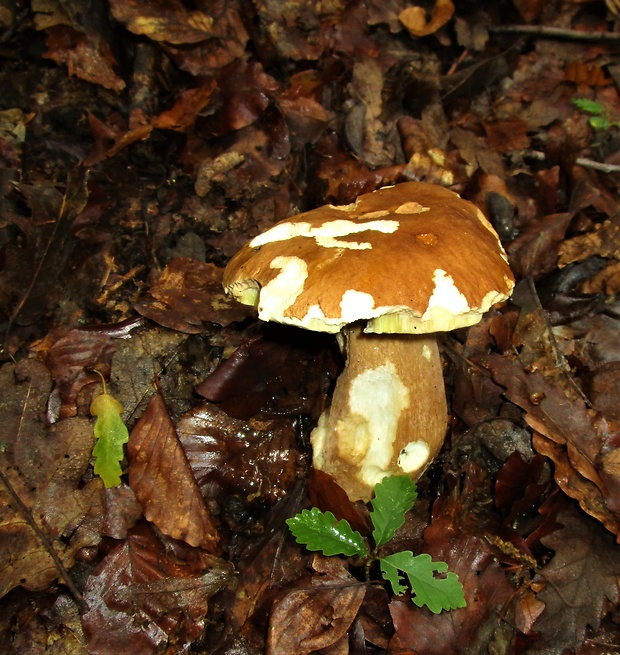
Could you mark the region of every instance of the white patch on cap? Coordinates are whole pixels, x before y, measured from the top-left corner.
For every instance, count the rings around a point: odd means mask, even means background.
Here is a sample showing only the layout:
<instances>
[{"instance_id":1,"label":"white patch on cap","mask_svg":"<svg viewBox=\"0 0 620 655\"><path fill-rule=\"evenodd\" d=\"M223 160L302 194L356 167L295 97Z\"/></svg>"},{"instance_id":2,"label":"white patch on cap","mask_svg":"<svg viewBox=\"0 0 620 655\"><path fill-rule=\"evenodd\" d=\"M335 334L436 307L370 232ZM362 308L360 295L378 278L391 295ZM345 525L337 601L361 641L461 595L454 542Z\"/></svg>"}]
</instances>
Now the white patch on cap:
<instances>
[{"instance_id":1,"label":"white patch on cap","mask_svg":"<svg viewBox=\"0 0 620 655\"><path fill-rule=\"evenodd\" d=\"M312 227L310 223L304 222L291 223L293 222L280 223L264 233L254 238L250 243L251 247L256 248L274 242L283 241L298 237L314 238L318 245L325 248L366 249L371 249L372 245L367 242L360 242L342 241L337 238L368 231L374 231L386 234L394 233L399 228L399 222L392 220L379 220L360 223L342 219L329 221L318 227Z\"/></svg>"},{"instance_id":2,"label":"white patch on cap","mask_svg":"<svg viewBox=\"0 0 620 655\"><path fill-rule=\"evenodd\" d=\"M405 203L394 210L394 213L399 214L418 214L430 211L430 207L426 207L415 201L411 201Z\"/></svg>"},{"instance_id":3,"label":"white patch on cap","mask_svg":"<svg viewBox=\"0 0 620 655\"><path fill-rule=\"evenodd\" d=\"M261 289L258 307L259 317L263 321L281 320L285 312L297 299L304 289L305 283L308 276L308 270L306 262L297 257L290 257L278 256L270 264L271 269L280 269L280 273Z\"/></svg>"},{"instance_id":4,"label":"white patch on cap","mask_svg":"<svg viewBox=\"0 0 620 655\"><path fill-rule=\"evenodd\" d=\"M363 371L351 383L349 398L349 407L351 414L345 422L339 422L337 429L339 433L338 449L341 456L348 461L354 461L361 458L359 476L366 484L373 486L390 473L394 454L394 442L396 438L399 419L403 410L409 406L409 391L400 378L392 361L375 368Z\"/></svg>"},{"instance_id":5,"label":"white patch on cap","mask_svg":"<svg viewBox=\"0 0 620 655\"><path fill-rule=\"evenodd\" d=\"M341 318L348 323L356 321L361 317L371 316L374 306L374 300L373 296L367 293L354 290L347 290L343 295L340 303L341 313Z\"/></svg>"},{"instance_id":6,"label":"white patch on cap","mask_svg":"<svg viewBox=\"0 0 620 655\"><path fill-rule=\"evenodd\" d=\"M430 451L428 445L423 441L419 440L410 442L402 449L398 458L397 464L405 473L412 474L417 472L424 468L428 462L430 457Z\"/></svg>"},{"instance_id":7,"label":"white patch on cap","mask_svg":"<svg viewBox=\"0 0 620 655\"><path fill-rule=\"evenodd\" d=\"M458 289L455 284L453 278L441 269L436 269L433 278L435 286L427 307L422 319L431 321L437 316L441 316L447 313L450 315L469 313L470 309L467 299Z\"/></svg>"}]
</instances>

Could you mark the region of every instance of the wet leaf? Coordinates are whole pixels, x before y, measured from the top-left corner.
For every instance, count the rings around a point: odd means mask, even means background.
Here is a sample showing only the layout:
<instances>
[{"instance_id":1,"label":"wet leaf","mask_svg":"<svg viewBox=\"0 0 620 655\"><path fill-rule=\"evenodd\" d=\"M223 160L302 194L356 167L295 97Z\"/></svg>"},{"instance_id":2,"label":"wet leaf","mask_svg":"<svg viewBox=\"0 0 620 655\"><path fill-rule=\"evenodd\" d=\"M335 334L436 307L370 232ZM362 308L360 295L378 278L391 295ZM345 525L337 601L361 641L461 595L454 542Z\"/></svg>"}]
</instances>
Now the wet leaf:
<instances>
[{"instance_id":1,"label":"wet leaf","mask_svg":"<svg viewBox=\"0 0 620 655\"><path fill-rule=\"evenodd\" d=\"M617 581L620 574L620 560L618 556L618 548L609 534L573 507L559 515L558 520L563 524L563 528L542 539L543 543L554 551L555 555L549 564L539 571L540 579L547 585L537 596L538 601L545 603L545 609L534 624L534 629L543 635L532 651L536 653L560 653L565 649L570 649L583 642L588 626L596 630L607 612L606 599L615 605L618 601L618 588Z\"/></svg>"},{"instance_id":2,"label":"wet leaf","mask_svg":"<svg viewBox=\"0 0 620 655\"><path fill-rule=\"evenodd\" d=\"M128 444L129 482L143 508L145 517L152 522L165 534L184 541L193 546L199 546L211 552L216 552L219 538L216 526L205 504L162 397L157 393L152 396L146 409L132 430Z\"/></svg>"},{"instance_id":3,"label":"wet leaf","mask_svg":"<svg viewBox=\"0 0 620 655\"><path fill-rule=\"evenodd\" d=\"M322 571L322 575L303 578L279 595L274 604L270 619L267 647L267 652L271 655L290 655L294 653L308 653L335 646L343 637L347 645L347 633L357 614L366 593L365 585L360 584L341 566L333 565Z\"/></svg>"},{"instance_id":4,"label":"wet leaf","mask_svg":"<svg viewBox=\"0 0 620 655\"><path fill-rule=\"evenodd\" d=\"M89 578L85 591L85 600L89 608L82 618L89 654L94 655L119 655L119 646L135 655L154 655L171 642L177 648L184 648L205 630L204 618L208 609L210 598L227 584L232 570L226 563L202 551L190 552L172 558L149 530L141 529L111 551Z\"/></svg>"},{"instance_id":5,"label":"wet leaf","mask_svg":"<svg viewBox=\"0 0 620 655\"><path fill-rule=\"evenodd\" d=\"M287 419L277 419L269 421L243 420L231 418L216 406L209 403L203 403L181 418L177 426L177 430L195 477L205 497L221 498L235 494L248 498L263 498L272 503L286 495L293 487L304 466L302 455L295 445L295 432L291 421Z\"/></svg>"},{"instance_id":6,"label":"wet leaf","mask_svg":"<svg viewBox=\"0 0 620 655\"><path fill-rule=\"evenodd\" d=\"M369 553L360 534L353 531L347 521L343 519L338 522L331 512L321 512L317 507L310 510L304 510L299 514L287 520L287 524L295 537L297 542L303 544L311 551L321 551L325 556L338 555L366 557Z\"/></svg>"},{"instance_id":7,"label":"wet leaf","mask_svg":"<svg viewBox=\"0 0 620 655\"><path fill-rule=\"evenodd\" d=\"M168 328L191 334L199 334L204 328L205 322L227 325L236 321L241 321L253 312L226 296L221 285L222 270L214 265L187 258L175 258L167 265L159 279L148 291L148 295L135 305L135 309L144 316Z\"/></svg>"}]
</instances>

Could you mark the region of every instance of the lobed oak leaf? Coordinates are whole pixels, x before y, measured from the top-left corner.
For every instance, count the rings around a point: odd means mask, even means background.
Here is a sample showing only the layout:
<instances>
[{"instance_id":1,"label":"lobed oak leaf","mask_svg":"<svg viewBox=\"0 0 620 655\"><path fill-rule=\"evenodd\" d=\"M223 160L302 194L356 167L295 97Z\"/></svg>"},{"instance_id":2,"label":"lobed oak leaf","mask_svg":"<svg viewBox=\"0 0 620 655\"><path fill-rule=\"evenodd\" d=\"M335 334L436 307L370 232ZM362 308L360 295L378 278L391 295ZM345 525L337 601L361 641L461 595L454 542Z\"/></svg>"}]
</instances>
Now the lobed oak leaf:
<instances>
[{"instance_id":1,"label":"lobed oak leaf","mask_svg":"<svg viewBox=\"0 0 620 655\"><path fill-rule=\"evenodd\" d=\"M129 474L129 483L142 506L146 518L157 526L164 534L184 541L193 546L199 546L211 552L216 552L219 538L215 524L206 506L161 395L157 393L152 396L145 411L131 432L128 444Z\"/></svg>"}]
</instances>

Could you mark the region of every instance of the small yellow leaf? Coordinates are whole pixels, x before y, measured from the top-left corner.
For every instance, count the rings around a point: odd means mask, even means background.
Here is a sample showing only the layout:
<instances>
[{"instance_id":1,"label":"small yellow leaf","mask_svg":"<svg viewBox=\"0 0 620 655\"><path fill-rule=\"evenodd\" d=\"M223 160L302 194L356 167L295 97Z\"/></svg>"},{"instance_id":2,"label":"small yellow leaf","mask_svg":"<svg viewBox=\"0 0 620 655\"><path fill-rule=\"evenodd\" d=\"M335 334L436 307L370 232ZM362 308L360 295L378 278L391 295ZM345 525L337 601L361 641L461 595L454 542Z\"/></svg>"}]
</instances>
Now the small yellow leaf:
<instances>
[{"instance_id":1,"label":"small yellow leaf","mask_svg":"<svg viewBox=\"0 0 620 655\"><path fill-rule=\"evenodd\" d=\"M106 487L114 487L119 485L122 472L120 464L124 457L124 444L129 440L129 434L121 416L123 409L122 405L112 396L106 392L104 383L104 393L93 399L90 408L91 415L98 417L94 427L94 433L97 440L93 450L93 456L95 460L94 468L95 474L101 477Z\"/></svg>"}]
</instances>

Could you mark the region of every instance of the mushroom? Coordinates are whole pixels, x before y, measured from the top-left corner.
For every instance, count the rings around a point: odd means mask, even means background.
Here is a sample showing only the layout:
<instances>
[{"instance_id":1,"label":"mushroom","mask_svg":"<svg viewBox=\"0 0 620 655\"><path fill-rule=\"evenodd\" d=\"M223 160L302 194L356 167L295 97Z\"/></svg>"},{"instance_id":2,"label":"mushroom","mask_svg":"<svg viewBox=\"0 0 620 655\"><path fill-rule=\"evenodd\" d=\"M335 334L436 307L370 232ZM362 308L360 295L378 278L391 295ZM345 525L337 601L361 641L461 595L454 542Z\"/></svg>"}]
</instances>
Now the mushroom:
<instances>
[{"instance_id":1,"label":"mushroom","mask_svg":"<svg viewBox=\"0 0 620 655\"><path fill-rule=\"evenodd\" d=\"M362 195L353 204L341 206L328 205L285 219L250 241L231 259L224 273L223 286L240 302L258 307L258 318L336 334L346 357L345 368L337 380L330 406L321 416L311 435L314 467L332 475L352 500L370 500L375 485L387 475L407 473L416 481L442 447L447 429L447 405L436 333L476 324L490 307L509 297L515 283L499 238L479 208L446 188L422 182L407 182Z\"/></svg>"}]
</instances>

